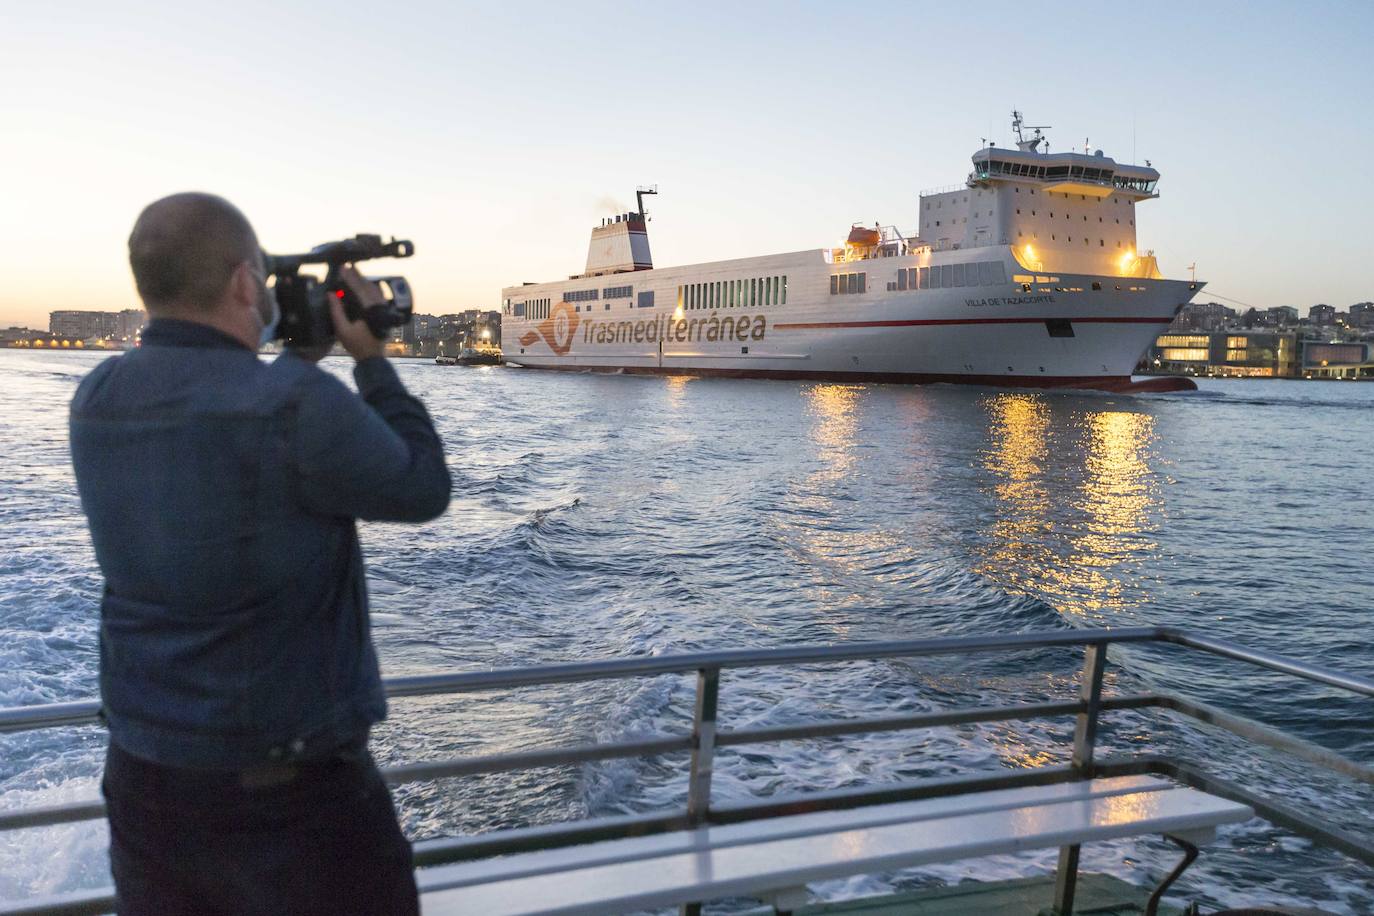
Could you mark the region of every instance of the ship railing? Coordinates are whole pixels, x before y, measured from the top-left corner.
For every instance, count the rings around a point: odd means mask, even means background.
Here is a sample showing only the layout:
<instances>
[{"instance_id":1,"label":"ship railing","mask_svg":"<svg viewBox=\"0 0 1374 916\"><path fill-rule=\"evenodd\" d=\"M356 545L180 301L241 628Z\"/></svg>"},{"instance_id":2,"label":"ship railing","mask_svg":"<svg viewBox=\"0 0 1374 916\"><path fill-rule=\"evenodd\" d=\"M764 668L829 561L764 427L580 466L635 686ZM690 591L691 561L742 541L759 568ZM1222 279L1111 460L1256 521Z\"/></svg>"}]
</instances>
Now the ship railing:
<instances>
[{"instance_id":1,"label":"ship railing","mask_svg":"<svg viewBox=\"0 0 1374 916\"><path fill-rule=\"evenodd\" d=\"M954 184L926 189L920 191L918 196L921 197L933 196L941 194L969 189L966 181L965 183Z\"/></svg>"},{"instance_id":2,"label":"ship railing","mask_svg":"<svg viewBox=\"0 0 1374 916\"><path fill-rule=\"evenodd\" d=\"M685 805L675 810L494 831L488 834L416 841L415 864L423 866L812 811L834 810L983 791L1040 786L1092 778L1155 774L1245 805L1275 825L1374 867L1374 842L1331 823L1327 817L1266 796L1208 771L1198 762L1163 753L1098 759L1096 744L1102 715L1128 710L1164 709L1367 785L1374 785L1374 767L1268 725L1177 694L1157 692L1105 695L1103 686L1109 646L1169 644L1237 661L1366 697L1374 697L1374 680L1242 645L1191 630L1158 626L1103 629L1076 629L914 640L715 651L570 663L547 666L390 677L385 683L389 697L407 698L674 675L695 675L695 700L690 732L645 734L627 740L539 747L516 752L405 763L382 769L390 784L582 764L621 758L689 754ZM1055 648L1082 647L1084 656L1076 697L1072 700L951 709L900 715L831 720L764 727L719 729L723 673L740 670ZM761 799L715 802L711 788L715 760L720 748L929 728L1072 717L1074 723L1070 763ZM98 702L79 701L0 709L0 734L99 723ZM103 817L103 803L92 801L0 811L0 830L42 827ZM100 913L114 904L107 891L23 903L15 913ZM1060 849L1055 901L1071 901L1077 871L1078 847Z\"/></svg>"}]
</instances>

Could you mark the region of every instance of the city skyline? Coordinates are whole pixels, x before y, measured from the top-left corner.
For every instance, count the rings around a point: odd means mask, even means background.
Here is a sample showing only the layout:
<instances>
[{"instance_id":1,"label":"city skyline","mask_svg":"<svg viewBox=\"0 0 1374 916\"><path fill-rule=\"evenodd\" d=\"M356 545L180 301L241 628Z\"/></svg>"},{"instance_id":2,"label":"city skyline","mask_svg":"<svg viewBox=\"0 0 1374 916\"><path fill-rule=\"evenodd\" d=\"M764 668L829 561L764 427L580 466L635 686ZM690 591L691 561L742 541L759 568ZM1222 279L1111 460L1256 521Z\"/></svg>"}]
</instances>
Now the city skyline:
<instances>
[{"instance_id":1,"label":"city skyline","mask_svg":"<svg viewBox=\"0 0 1374 916\"><path fill-rule=\"evenodd\" d=\"M0 292L0 325L45 326L50 310L120 310L138 305L125 260L124 240L140 208L162 194L194 188L222 193L246 211L267 249L284 253L365 230L412 238L418 255L392 269L409 275L422 313L498 308L501 286L566 277L583 264L588 230L606 213L629 208L636 184L658 183L650 232L656 264L666 266L828 246L856 222L893 224L914 235L919 191L961 182L983 137L1008 147L1013 106L1046 125L1054 149L1097 148L1121 162L1150 160L1162 173L1161 198L1141 205L1139 239L1169 277L1187 277L1190 263L1210 285L1200 296L1244 307L1349 305L1374 298L1374 284L1360 272L1374 197L1367 185L1339 181L1341 152L1369 148L1374 130L1362 117L1363 46L1374 34L1374 9L1362 4L1157 5L1139 26L1088 35L1026 18L1024 6L980 5L977 30L953 7L836 19L833 8L816 4L629 11L610 5L493 8L419 4L402 17L379 18L364 4L247 5L223 22L208 5L82 5L77 9L26 8L0 42L8 83L27 87L0 102L14 141L0 149L10 218L0 228L7 284ZM312 43L282 43L286 34L313 36Z\"/></svg>"}]
</instances>

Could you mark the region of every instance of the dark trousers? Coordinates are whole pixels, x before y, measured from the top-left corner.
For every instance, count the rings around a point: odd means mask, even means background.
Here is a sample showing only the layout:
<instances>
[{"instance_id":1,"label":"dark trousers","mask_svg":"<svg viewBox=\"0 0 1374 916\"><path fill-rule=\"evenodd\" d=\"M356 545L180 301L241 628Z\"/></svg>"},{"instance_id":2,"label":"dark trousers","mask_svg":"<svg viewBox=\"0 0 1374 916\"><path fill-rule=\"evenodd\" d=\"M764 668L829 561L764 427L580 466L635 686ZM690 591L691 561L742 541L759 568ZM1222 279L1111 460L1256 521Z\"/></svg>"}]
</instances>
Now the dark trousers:
<instances>
[{"instance_id":1,"label":"dark trousers","mask_svg":"<svg viewBox=\"0 0 1374 916\"><path fill-rule=\"evenodd\" d=\"M390 793L364 745L340 752L328 760L245 771L203 772L164 767L130 755L110 743L102 787L109 815L111 863L121 916L328 914L399 916L419 913L411 850L398 825Z\"/></svg>"}]
</instances>

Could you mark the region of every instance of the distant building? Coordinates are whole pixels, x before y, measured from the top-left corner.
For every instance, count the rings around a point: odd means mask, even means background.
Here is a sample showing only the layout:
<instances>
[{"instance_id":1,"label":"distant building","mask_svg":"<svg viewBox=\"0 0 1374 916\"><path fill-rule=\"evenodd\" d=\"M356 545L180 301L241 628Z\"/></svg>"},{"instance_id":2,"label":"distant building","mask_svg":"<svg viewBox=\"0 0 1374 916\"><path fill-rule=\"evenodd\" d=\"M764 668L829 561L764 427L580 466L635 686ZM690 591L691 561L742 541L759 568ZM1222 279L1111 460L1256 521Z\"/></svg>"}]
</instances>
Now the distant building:
<instances>
[{"instance_id":1,"label":"distant building","mask_svg":"<svg viewBox=\"0 0 1374 916\"><path fill-rule=\"evenodd\" d=\"M1236 319L1237 314L1234 309L1215 302L1187 304L1179 313L1171 327L1172 329L1213 331L1223 329Z\"/></svg>"},{"instance_id":2,"label":"distant building","mask_svg":"<svg viewBox=\"0 0 1374 916\"><path fill-rule=\"evenodd\" d=\"M1309 312L1309 320L1312 324L1325 327L1334 325L1336 311L1335 307L1327 304L1318 304L1312 306Z\"/></svg>"},{"instance_id":3,"label":"distant building","mask_svg":"<svg viewBox=\"0 0 1374 916\"><path fill-rule=\"evenodd\" d=\"M143 309L126 309L118 312L111 312L87 310L63 310L50 312L49 333L59 338L116 340L132 343L136 340L147 320L147 316Z\"/></svg>"},{"instance_id":4,"label":"distant building","mask_svg":"<svg viewBox=\"0 0 1374 916\"><path fill-rule=\"evenodd\" d=\"M1285 306L1270 307L1266 312L1263 323L1267 326L1276 327L1292 326L1298 324L1298 309L1293 306Z\"/></svg>"},{"instance_id":5,"label":"distant building","mask_svg":"<svg viewBox=\"0 0 1374 916\"><path fill-rule=\"evenodd\" d=\"M1301 371L1304 378L1356 378L1374 376L1374 346L1361 342L1335 342L1307 341L1303 347Z\"/></svg>"},{"instance_id":6,"label":"distant building","mask_svg":"<svg viewBox=\"0 0 1374 916\"><path fill-rule=\"evenodd\" d=\"M132 343L139 336L148 319L147 313L142 309L125 309L117 313L115 338Z\"/></svg>"},{"instance_id":7,"label":"distant building","mask_svg":"<svg viewBox=\"0 0 1374 916\"><path fill-rule=\"evenodd\" d=\"M15 326L0 330L0 345L9 346L20 341L27 341L48 336L44 332Z\"/></svg>"},{"instance_id":8,"label":"distant building","mask_svg":"<svg viewBox=\"0 0 1374 916\"><path fill-rule=\"evenodd\" d=\"M1280 378L1374 378L1374 344L1366 341L1344 341L1312 331L1239 331L1235 329L1207 334L1169 331L1156 338L1140 369L1147 372L1198 376Z\"/></svg>"},{"instance_id":9,"label":"distant building","mask_svg":"<svg viewBox=\"0 0 1374 916\"><path fill-rule=\"evenodd\" d=\"M116 337L119 329L119 313L94 311L64 310L50 312L49 333L58 337L78 339Z\"/></svg>"},{"instance_id":10,"label":"distant building","mask_svg":"<svg viewBox=\"0 0 1374 916\"><path fill-rule=\"evenodd\" d=\"M1349 327L1367 330L1374 330L1374 302L1363 302L1351 305Z\"/></svg>"}]
</instances>

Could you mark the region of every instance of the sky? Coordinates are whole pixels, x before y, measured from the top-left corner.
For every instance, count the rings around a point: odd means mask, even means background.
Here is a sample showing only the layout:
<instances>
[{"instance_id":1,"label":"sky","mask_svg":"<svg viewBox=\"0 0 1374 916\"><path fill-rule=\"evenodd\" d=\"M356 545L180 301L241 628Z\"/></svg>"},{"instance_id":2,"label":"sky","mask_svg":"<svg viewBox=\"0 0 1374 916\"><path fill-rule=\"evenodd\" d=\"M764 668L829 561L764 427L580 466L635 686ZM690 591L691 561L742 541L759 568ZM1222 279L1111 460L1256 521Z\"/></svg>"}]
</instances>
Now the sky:
<instances>
[{"instance_id":1,"label":"sky","mask_svg":"<svg viewBox=\"0 0 1374 916\"><path fill-rule=\"evenodd\" d=\"M411 238L417 253L409 262L379 262L374 272L408 275L421 313L499 307L502 286L563 278L582 270L590 227L618 208L631 209L636 185L657 184L661 194L649 200L651 246L659 266L825 247L840 242L853 222L893 224L914 235L919 191L961 183L984 136L1010 147L1012 108L1045 125L1055 151L1089 143L1121 162L1150 160L1162 174L1159 200L1140 205L1138 248L1155 251L1165 276L1187 277L1190 263L1210 286L1201 296L1261 307L1374 300L1371 172L1374 2L1165 2L1117 6L980 3L531 3L174 3L0 0L0 324L46 328L49 310L136 308L124 243L140 208L167 193L200 189L224 195L246 212L266 249L283 254L364 231Z\"/></svg>"}]
</instances>

